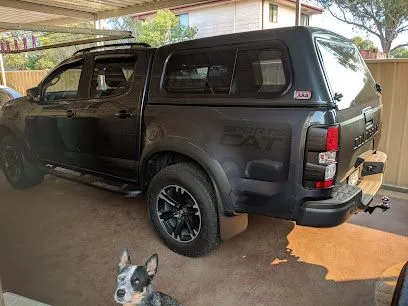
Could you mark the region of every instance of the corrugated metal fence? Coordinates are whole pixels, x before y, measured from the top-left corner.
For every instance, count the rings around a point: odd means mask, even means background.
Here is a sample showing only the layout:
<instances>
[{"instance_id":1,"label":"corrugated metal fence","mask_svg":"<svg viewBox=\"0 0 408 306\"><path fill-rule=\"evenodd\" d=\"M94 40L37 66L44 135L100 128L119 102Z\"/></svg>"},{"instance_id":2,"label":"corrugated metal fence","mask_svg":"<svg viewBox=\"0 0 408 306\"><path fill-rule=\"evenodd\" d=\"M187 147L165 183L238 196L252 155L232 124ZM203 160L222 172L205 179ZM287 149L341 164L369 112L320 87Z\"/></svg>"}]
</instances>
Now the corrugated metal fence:
<instances>
[{"instance_id":1,"label":"corrugated metal fence","mask_svg":"<svg viewBox=\"0 0 408 306\"><path fill-rule=\"evenodd\" d=\"M408 152L408 60L400 59L384 59L380 60L367 60L367 64L375 79L383 88L383 99L384 109L382 138L380 144L380 149L388 154L388 160L384 183L404 187L408 187L408 159L405 154ZM9 86L23 93L29 88L36 86L49 71L44 70L38 71L16 71L6 72L7 82Z\"/></svg>"}]
</instances>

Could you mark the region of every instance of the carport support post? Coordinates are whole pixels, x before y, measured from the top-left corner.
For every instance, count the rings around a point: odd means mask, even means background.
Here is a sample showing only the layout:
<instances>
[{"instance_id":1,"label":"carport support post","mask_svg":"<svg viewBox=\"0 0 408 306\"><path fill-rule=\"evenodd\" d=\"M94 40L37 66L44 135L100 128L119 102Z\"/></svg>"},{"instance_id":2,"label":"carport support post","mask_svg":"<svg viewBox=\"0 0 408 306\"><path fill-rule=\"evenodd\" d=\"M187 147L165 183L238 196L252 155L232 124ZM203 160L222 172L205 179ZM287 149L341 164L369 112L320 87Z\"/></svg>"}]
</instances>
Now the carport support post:
<instances>
[{"instance_id":1,"label":"carport support post","mask_svg":"<svg viewBox=\"0 0 408 306\"><path fill-rule=\"evenodd\" d=\"M4 66L3 57L1 53L0 54L0 71L2 79L2 85L7 86L6 79L5 69Z\"/></svg>"},{"instance_id":2,"label":"carport support post","mask_svg":"<svg viewBox=\"0 0 408 306\"><path fill-rule=\"evenodd\" d=\"M301 17L301 2L303 1L299 0L296 0L296 16L295 25L298 26L300 25Z\"/></svg>"},{"instance_id":3,"label":"carport support post","mask_svg":"<svg viewBox=\"0 0 408 306\"><path fill-rule=\"evenodd\" d=\"M5 306L3 295L3 291L1 281L1 277L0 280L0 306Z\"/></svg>"}]
</instances>

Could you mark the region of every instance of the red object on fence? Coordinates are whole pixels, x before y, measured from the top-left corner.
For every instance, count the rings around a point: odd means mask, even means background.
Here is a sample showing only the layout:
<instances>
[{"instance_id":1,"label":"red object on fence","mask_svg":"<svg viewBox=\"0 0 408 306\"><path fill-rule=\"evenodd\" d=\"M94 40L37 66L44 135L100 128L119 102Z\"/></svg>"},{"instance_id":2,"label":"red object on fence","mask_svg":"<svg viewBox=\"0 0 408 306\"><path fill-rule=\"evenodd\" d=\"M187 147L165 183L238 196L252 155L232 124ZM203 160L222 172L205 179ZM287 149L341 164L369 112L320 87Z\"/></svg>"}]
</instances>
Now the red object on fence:
<instances>
[{"instance_id":1,"label":"red object on fence","mask_svg":"<svg viewBox=\"0 0 408 306\"><path fill-rule=\"evenodd\" d=\"M360 53L364 59L382 59L386 58L386 54L382 52L377 51L365 50L360 50Z\"/></svg>"}]
</instances>

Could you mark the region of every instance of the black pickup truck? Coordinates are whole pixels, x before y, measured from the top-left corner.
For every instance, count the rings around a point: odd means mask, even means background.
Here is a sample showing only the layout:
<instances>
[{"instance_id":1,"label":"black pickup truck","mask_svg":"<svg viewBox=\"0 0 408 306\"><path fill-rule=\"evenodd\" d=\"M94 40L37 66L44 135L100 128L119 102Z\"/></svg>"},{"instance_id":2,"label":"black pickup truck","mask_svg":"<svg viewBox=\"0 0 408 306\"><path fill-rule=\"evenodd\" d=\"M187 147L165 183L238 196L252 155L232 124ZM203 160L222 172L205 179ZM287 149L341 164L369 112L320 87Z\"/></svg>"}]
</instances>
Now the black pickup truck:
<instances>
[{"instance_id":1,"label":"black pickup truck","mask_svg":"<svg viewBox=\"0 0 408 306\"><path fill-rule=\"evenodd\" d=\"M7 180L14 188L25 188L41 183L45 174L51 174L132 195L147 191L150 218L155 229L168 247L183 255L198 256L213 250L219 243L243 231L247 226L247 213L256 213L278 218L293 220L302 225L320 227L335 226L344 222L353 214L367 209L382 183L386 154L377 151L381 129L381 87L375 83L358 51L350 41L330 31L306 27L290 27L278 29L250 32L200 39L153 48L145 44L122 44L85 49L78 52L51 71L38 86L27 91L27 96L4 105L0 112L0 159Z\"/></svg>"}]
</instances>

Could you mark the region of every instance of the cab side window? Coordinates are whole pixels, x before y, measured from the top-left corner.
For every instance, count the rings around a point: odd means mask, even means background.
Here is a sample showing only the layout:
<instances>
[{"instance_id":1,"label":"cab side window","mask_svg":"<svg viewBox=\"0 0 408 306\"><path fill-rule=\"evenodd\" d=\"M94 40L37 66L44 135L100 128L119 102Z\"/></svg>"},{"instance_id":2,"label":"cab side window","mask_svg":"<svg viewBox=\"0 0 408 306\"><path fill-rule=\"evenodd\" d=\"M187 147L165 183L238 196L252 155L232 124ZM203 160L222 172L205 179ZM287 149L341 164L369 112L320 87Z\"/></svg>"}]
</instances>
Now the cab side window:
<instances>
[{"instance_id":1,"label":"cab side window","mask_svg":"<svg viewBox=\"0 0 408 306\"><path fill-rule=\"evenodd\" d=\"M255 96L278 94L287 87L287 79L285 72L283 61L283 57L281 51L276 49L256 49L252 50L244 50L238 52L235 75L231 91L232 94L237 94Z\"/></svg>"},{"instance_id":2,"label":"cab side window","mask_svg":"<svg viewBox=\"0 0 408 306\"><path fill-rule=\"evenodd\" d=\"M165 91L169 93L188 94L204 94L208 95L221 94L228 95L230 90L231 81L236 51L234 48L229 50L215 51L211 50L187 52L176 54L170 57L166 70L164 85Z\"/></svg>"},{"instance_id":3,"label":"cab side window","mask_svg":"<svg viewBox=\"0 0 408 306\"><path fill-rule=\"evenodd\" d=\"M82 61L71 64L69 64L56 71L43 85L44 99L44 103L51 103L63 100L70 100L78 98L78 94L81 75L83 67L83 61Z\"/></svg>"},{"instance_id":4,"label":"cab side window","mask_svg":"<svg viewBox=\"0 0 408 306\"><path fill-rule=\"evenodd\" d=\"M131 86L135 71L136 56L126 56L121 58L113 57L96 59L95 61L94 70L91 82L90 94L90 98L100 98L120 95L128 92Z\"/></svg>"}]
</instances>

